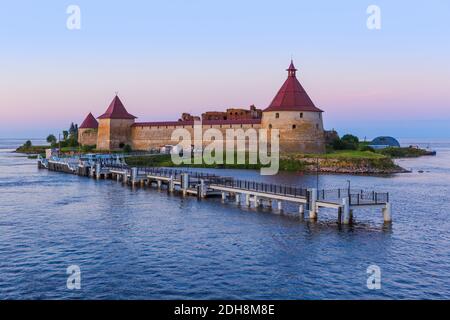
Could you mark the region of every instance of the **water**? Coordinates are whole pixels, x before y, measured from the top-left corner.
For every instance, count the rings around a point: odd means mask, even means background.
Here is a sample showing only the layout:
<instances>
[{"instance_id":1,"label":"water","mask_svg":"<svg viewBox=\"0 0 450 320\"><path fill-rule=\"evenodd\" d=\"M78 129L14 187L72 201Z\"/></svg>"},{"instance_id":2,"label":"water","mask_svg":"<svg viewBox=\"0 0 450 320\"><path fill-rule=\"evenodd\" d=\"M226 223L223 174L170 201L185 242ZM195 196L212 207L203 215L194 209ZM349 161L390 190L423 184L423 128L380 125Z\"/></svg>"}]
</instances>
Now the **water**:
<instances>
[{"instance_id":1,"label":"water","mask_svg":"<svg viewBox=\"0 0 450 320\"><path fill-rule=\"evenodd\" d=\"M391 192L394 224L384 227L380 210L359 210L355 212L356 224L352 227L340 227L335 223L336 211L319 212L319 222L300 221L291 214L279 215L263 210L241 209L230 203L222 204L220 200L199 201L192 197L182 198L152 189L131 189L113 181L96 180L37 169L35 161L10 152L24 141L0 140L0 299L296 299L370 299L407 298L450 299L450 142L441 141L429 145L439 153L436 157L401 160L400 164L414 172L386 177L375 177L336 175L320 175L319 187L346 187L349 178L353 187ZM315 175L281 174L275 177L260 177L256 171L223 170L221 174L313 187L316 183ZM369 290L366 285L367 278L366 269L371 263L381 267L381 290ZM77 264L81 269L81 290L68 290L66 268Z\"/></svg>"}]
</instances>

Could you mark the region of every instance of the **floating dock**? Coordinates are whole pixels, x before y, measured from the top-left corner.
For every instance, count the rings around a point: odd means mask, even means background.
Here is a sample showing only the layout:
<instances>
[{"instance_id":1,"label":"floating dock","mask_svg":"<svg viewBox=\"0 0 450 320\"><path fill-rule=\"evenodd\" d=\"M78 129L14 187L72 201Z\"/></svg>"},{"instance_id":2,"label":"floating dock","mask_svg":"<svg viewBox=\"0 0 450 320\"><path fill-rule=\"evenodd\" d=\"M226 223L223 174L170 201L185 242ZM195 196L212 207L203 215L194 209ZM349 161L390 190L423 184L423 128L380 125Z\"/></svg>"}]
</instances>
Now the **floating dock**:
<instances>
[{"instance_id":1,"label":"floating dock","mask_svg":"<svg viewBox=\"0 0 450 320\"><path fill-rule=\"evenodd\" d=\"M146 187L153 187L166 190L171 193L178 193L184 196L195 196L200 199L211 197L221 197L224 202L232 201L241 206L252 207L268 207L279 212L283 212L284 203L289 203L298 207L298 215L308 217L313 220L317 220L320 207L335 209L337 213L337 222L341 224L352 224L354 210L361 208L381 208L384 223L392 223L391 206L389 199L389 193L348 189L342 189L318 190L314 188L307 188L242 180L199 172L178 169L154 167L140 168L127 166L119 155L106 157L78 158L62 158L38 159L38 168L79 175L99 179L112 179L121 182L125 185Z\"/></svg>"}]
</instances>

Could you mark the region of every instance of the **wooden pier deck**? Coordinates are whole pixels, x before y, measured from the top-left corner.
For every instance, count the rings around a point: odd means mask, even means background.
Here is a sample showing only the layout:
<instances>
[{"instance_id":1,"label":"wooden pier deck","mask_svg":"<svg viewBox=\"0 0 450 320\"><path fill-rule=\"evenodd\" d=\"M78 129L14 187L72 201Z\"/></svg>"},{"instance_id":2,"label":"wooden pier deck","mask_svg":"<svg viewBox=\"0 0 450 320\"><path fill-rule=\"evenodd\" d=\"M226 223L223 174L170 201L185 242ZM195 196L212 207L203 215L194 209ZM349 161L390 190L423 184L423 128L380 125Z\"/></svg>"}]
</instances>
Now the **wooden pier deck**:
<instances>
[{"instance_id":1,"label":"wooden pier deck","mask_svg":"<svg viewBox=\"0 0 450 320\"><path fill-rule=\"evenodd\" d=\"M243 180L195 171L184 170L172 168L161 168L157 167L147 168L131 168L125 165L106 162L76 162L72 159L64 159L38 159L38 167L50 170L81 175L99 179L113 179L132 186L152 186L160 189L165 188L169 192L177 192L184 196L191 195L202 199L210 197L221 197L223 201L232 201L241 206L252 207L268 207L279 212L283 211L284 203L289 203L298 207L298 214L304 217L306 213L311 220L317 220L320 208L329 208L337 210L337 222L344 224L351 224L354 210L361 208L381 208L384 222L388 223L392 221L391 214L391 207L388 193L371 191L343 189L319 190L312 188L303 188L295 186L272 184Z\"/></svg>"}]
</instances>

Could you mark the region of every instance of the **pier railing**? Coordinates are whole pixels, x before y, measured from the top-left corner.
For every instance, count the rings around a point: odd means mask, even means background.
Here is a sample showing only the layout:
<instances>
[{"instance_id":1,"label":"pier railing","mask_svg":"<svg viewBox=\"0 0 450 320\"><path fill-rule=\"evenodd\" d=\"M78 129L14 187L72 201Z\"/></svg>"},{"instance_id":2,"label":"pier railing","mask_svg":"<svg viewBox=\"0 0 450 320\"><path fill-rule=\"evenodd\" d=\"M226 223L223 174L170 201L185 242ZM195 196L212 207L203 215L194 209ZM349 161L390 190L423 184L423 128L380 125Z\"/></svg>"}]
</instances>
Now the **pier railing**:
<instances>
[{"instance_id":1,"label":"pier railing","mask_svg":"<svg viewBox=\"0 0 450 320\"><path fill-rule=\"evenodd\" d=\"M224 177L213 174L183 169L155 167L139 167L137 170L137 176L146 176L151 175L165 177L172 177L175 179L181 179L181 175L187 173L190 179L202 179L210 185L215 185L237 189L253 191L265 193L295 197L304 197L309 198L310 189L294 186L274 184L252 181L235 179L231 177ZM389 202L389 193L385 192L378 192L346 188L348 189L326 189L316 190L317 194L317 200L337 203L341 202L343 198L349 198L349 205L377 205ZM128 174L131 174L131 168L123 164L106 164L106 168L111 169L115 169L126 170Z\"/></svg>"},{"instance_id":2,"label":"pier railing","mask_svg":"<svg viewBox=\"0 0 450 320\"><path fill-rule=\"evenodd\" d=\"M336 201L344 198L348 198L350 205L360 205L379 204L383 204L389 202L389 193L385 192L381 192L369 191L357 189L325 189L317 191L317 199L325 201Z\"/></svg>"},{"instance_id":3,"label":"pier railing","mask_svg":"<svg viewBox=\"0 0 450 320\"><path fill-rule=\"evenodd\" d=\"M214 184L226 187L237 189L248 190L266 193L289 196L300 197L307 197L307 189L293 186L271 184L259 182L243 180L218 178L211 181Z\"/></svg>"}]
</instances>

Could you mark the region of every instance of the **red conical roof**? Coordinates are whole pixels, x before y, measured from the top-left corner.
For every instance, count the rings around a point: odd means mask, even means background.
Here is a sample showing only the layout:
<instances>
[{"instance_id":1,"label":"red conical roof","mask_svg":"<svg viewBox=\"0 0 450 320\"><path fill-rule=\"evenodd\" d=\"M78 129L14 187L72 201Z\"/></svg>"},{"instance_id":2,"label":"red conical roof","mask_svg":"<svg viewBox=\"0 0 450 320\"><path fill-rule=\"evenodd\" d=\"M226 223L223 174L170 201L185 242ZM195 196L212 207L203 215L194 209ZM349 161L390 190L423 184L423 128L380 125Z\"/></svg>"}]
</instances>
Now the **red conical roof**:
<instances>
[{"instance_id":1,"label":"red conical roof","mask_svg":"<svg viewBox=\"0 0 450 320\"><path fill-rule=\"evenodd\" d=\"M105 113L98 117L98 119L135 119L136 117L128 113L118 96L116 95L109 106Z\"/></svg>"},{"instance_id":2,"label":"red conical roof","mask_svg":"<svg viewBox=\"0 0 450 320\"><path fill-rule=\"evenodd\" d=\"M92 113L89 113L86 117L85 119L79 127L81 129L85 128L86 129L97 129L98 127L98 123L94 116L93 117Z\"/></svg>"},{"instance_id":3,"label":"red conical roof","mask_svg":"<svg viewBox=\"0 0 450 320\"><path fill-rule=\"evenodd\" d=\"M262 111L301 111L320 112L324 112L316 107L304 89L299 82L296 77L296 72L297 70L294 65L292 59L289 68L285 71L288 71L288 78L280 89L268 108Z\"/></svg>"}]
</instances>

